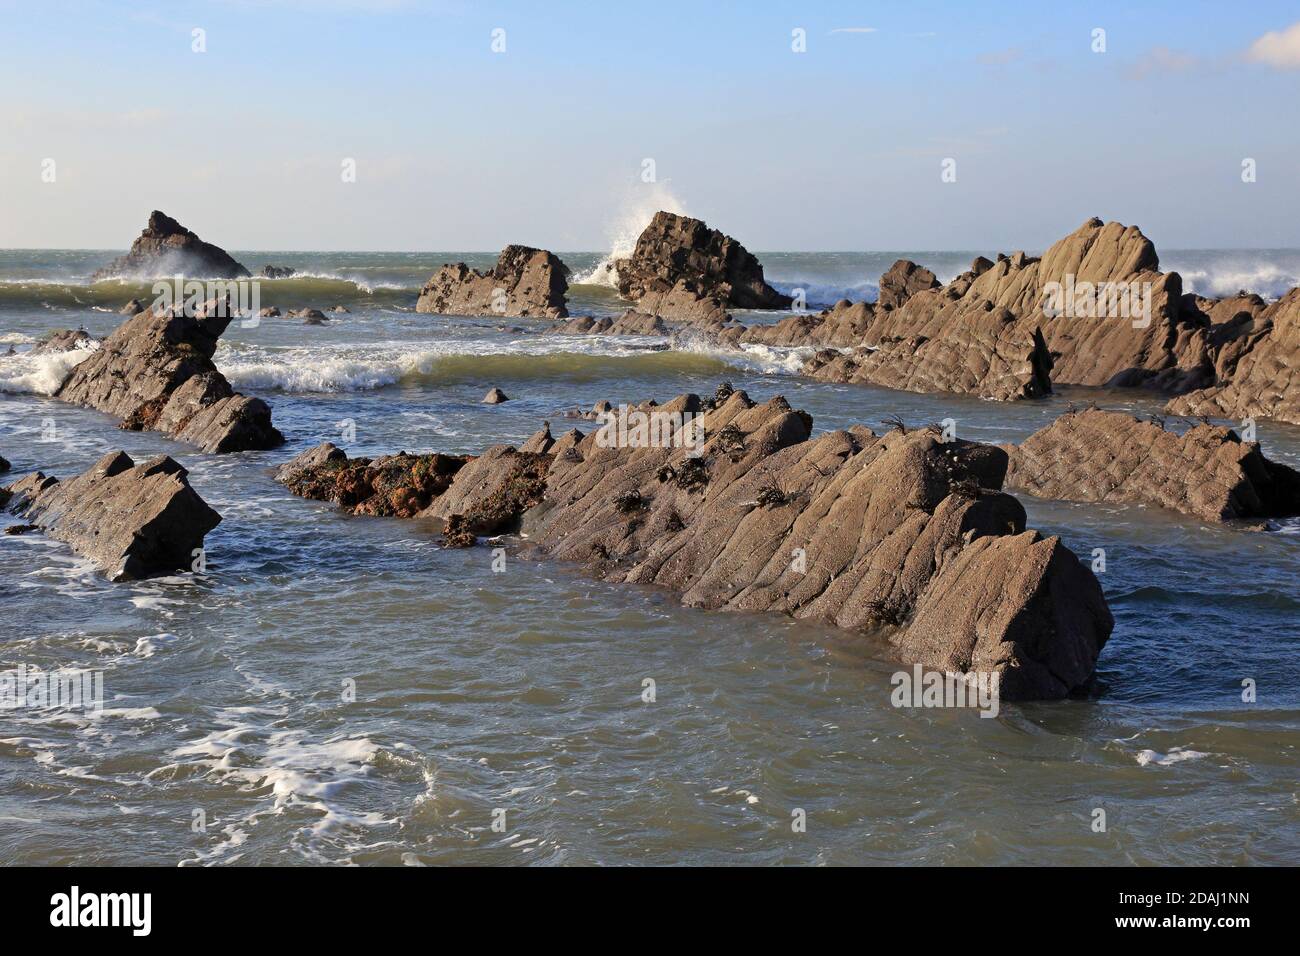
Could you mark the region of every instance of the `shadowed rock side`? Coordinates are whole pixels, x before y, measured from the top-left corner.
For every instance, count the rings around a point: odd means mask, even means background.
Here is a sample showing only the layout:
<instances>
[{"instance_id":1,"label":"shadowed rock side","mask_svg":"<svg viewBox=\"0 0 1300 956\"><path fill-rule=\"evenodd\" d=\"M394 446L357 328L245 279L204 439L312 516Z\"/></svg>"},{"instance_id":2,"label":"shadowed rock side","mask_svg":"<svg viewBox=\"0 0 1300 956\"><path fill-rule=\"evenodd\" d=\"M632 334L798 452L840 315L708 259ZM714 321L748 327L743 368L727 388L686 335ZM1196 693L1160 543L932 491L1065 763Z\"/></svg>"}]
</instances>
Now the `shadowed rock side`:
<instances>
[{"instance_id":1,"label":"shadowed rock side","mask_svg":"<svg viewBox=\"0 0 1300 956\"><path fill-rule=\"evenodd\" d=\"M204 536L222 520L189 485L186 470L168 456L158 456L138 465L123 451L109 453L84 473L63 481L36 472L11 485L11 509L54 538L69 544L74 551L92 560L114 581L134 579L191 569L195 549L202 547Z\"/></svg>"},{"instance_id":2,"label":"shadowed rock side","mask_svg":"<svg viewBox=\"0 0 1300 956\"><path fill-rule=\"evenodd\" d=\"M421 290L416 307L416 312L461 315L489 315L556 319L567 317L566 299L568 270L557 256L547 251L511 244L503 250L494 268L485 274L471 269L464 263L447 264L431 277Z\"/></svg>"},{"instance_id":3,"label":"shadowed rock side","mask_svg":"<svg viewBox=\"0 0 1300 956\"><path fill-rule=\"evenodd\" d=\"M1296 288L1268 307L1256 296L1246 296L1224 301L1221 314L1232 313L1232 317L1213 327L1219 342L1216 360L1216 385L1172 399L1167 408L1172 414L1218 416L1240 419L1248 416L1267 417L1300 425L1300 288Z\"/></svg>"},{"instance_id":4,"label":"shadowed rock side","mask_svg":"<svg viewBox=\"0 0 1300 956\"><path fill-rule=\"evenodd\" d=\"M616 261L619 294L637 303L638 311L661 316L669 320L715 324L727 321L727 309L787 309L793 300L765 283L761 263L736 240L708 226L700 220L659 211L639 237L631 257Z\"/></svg>"},{"instance_id":5,"label":"shadowed rock side","mask_svg":"<svg viewBox=\"0 0 1300 956\"><path fill-rule=\"evenodd\" d=\"M229 323L230 309L219 309L217 301L212 299L190 316L181 306L171 310L141 312L122 323L89 358L74 367L55 395L58 399L100 410L123 419L122 427L129 430L158 430L209 452L227 452L277 447L284 438L272 425L270 408L261 400L236 393L212 362L218 339Z\"/></svg>"},{"instance_id":6,"label":"shadowed rock side","mask_svg":"<svg viewBox=\"0 0 1300 956\"><path fill-rule=\"evenodd\" d=\"M999 490L1008 460L1003 450L968 442L943 443L931 430L878 436L860 426L810 439L811 419L778 397L758 407L741 391L708 403L686 394L663 406L642 405L646 412L701 412L706 441L696 456L686 447L604 447L600 432L548 446L549 428L525 445L549 449L541 454L498 445L467 463L422 514L443 521L449 544L472 544L472 534L522 530L531 554L583 564L590 573L607 580L661 585L679 593L684 604L711 609L777 611L850 629L880 629L903 660L945 670L997 672L1006 698L1061 698L1085 685L1114 624L1096 579L1058 539L1026 530L1023 507ZM300 455L298 470L338 469L339 462L315 463ZM302 494L310 484L300 480L288 486Z\"/></svg>"},{"instance_id":7,"label":"shadowed rock side","mask_svg":"<svg viewBox=\"0 0 1300 956\"><path fill-rule=\"evenodd\" d=\"M54 331L32 348L29 354L33 355L57 353L81 349L90 349L95 347L97 343L95 339L83 329L73 330L62 329Z\"/></svg>"},{"instance_id":8,"label":"shadowed rock side","mask_svg":"<svg viewBox=\"0 0 1300 956\"><path fill-rule=\"evenodd\" d=\"M1083 386L1148 387L1178 394L1210 385L1232 374L1242 354L1264 336L1251 317L1263 301L1246 295L1226 305L1183 293L1178 273L1160 273L1154 245L1135 227L1091 219L1036 259L1019 252L991 261L982 257L944 287L932 288L913 262L900 261L881 279L882 299L876 304L842 302L817 315L795 315L771 327L730 328L719 333L724 344L755 343L851 350L842 355L820 354L809 362L806 372L825 381L869 383L915 391L955 391L999 399L1036 397L1050 390L1050 382ZM1149 324L1142 315L1121 315L1109 299L1103 301L1101 318L1080 299L1074 314L1050 314L1045 305L1066 303L1052 296L1053 284L1077 290L1110 282L1149 294Z\"/></svg>"},{"instance_id":9,"label":"shadowed rock side","mask_svg":"<svg viewBox=\"0 0 1300 956\"><path fill-rule=\"evenodd\" d=\"M115 260L92 275L91 281L117 277L140 278L180 275L202 278L236 279L249 277L249 271L222 249L205 241L160 211L153 211L143 232L135 241L126 255Z\"/></svg>"},{"instance_id":10,"label":"shadowed rock side","mask_svg":"<svg viewBox=\"0 0 1300 956\"><path fill-rule=\"evenodd\" d=\"M1231 429L1199 423L1181 435L1127 414L1091 409L1066 413L1012 449L1006 484L1039 497L1074 501L1143 503L1182 512L1210 521L1288 516L1300 513L1300 473L1264 458L1257 443L1243 443Z\"/></svg>"}]
</instances>

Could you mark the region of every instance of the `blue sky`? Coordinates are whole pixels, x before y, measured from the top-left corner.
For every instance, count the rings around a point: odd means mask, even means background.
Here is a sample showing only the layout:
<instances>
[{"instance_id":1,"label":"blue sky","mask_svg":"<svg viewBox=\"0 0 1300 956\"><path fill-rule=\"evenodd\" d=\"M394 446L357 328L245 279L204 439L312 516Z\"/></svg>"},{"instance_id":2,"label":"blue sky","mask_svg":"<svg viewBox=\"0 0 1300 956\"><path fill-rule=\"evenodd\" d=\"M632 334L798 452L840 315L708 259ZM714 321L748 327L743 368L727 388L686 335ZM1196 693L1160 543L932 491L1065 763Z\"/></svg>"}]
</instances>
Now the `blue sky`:
<instances>
[{"instance_id":1,"label":"blue sky","mask_svg":"<svg viewBox=\"0 0 1300 956\"><path fill-rule=\"evenodd\" d=\"M492 250L516 241L562 250L604 249L650 209L671 205L735 235L752 249L1040 249L1093 215L1140 225L1159 247L1300 247L1300 2L892 3L806 2L421 2L417 0L216 0L168 2L0 2L0 247L124 247L158 207L213 241L238 249ZM941 181L943 160L956 160L956 182ZM807 52L791 50L795 28L806 30ZM1240 179L1245 158L1256 160L1256 182ZM492 30L505 30L505 52L492 52ZM342 163L356 161L356 182L342 182ZM654 159L656 183L641 182L646 158ZM1105 29L1106 52L1092 51L1095 28ZM206 52L193 52L195 28L205 30ZM41 181L46 159L54 159L54 182Z\"/></svg>"}]
</instances>

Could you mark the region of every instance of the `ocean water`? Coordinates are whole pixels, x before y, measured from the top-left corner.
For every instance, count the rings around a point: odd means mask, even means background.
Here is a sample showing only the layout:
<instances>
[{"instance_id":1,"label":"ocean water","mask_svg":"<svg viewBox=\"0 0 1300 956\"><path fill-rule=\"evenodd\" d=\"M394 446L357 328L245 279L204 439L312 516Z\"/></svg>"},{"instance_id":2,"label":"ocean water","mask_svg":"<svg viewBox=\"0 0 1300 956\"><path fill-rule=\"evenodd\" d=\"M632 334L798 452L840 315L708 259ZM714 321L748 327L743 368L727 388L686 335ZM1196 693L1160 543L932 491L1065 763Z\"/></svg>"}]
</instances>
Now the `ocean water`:
<instances>
[{"instance_id":1,"label":"ocean water","mask_svg":"<svg viewBox=\"0 0 1300 956\"><path fill-rule=\"evenodd\" d=\"M224 522L208 536L206 572L117 585L43 535L0 536L0 668L85 668L104 672L105 708L98 713L56 708L0 711L0 862L151 864L1162 864L1300 863L1300 521L1252 532L1143 508L1023 500L1032 524L1086 556L1105 548L1103 583L1117 626L1099 662L1100 694L1089 700L1005 705L991 720L971 710L894 709L890 703L892 664L878 638L769 616L691 611L660 590L599 583L573 568L508 556L504 572L493 573L491 549L445 550L417 523L346 516L327 504L296 499L270 479L274 465L326 438L359 455L398 450L465 452L524 439L548 419L558 435L568 408L712 390L727 380L760 401L778 393L812 414L817 431L898 416L916 425L953 417L963 438L1019 441L1077 400L1149 414L1161 404L1150 394L1065 389L1043 402L1008 405L800 380L796 353L669 350L663 340L539 336L540 322L424 316L411 311L419 285L445 260L490 266L494 254L235 253L247 266L292 265L306 275L261 283L262 305L349 309L321 327L281 318L227 331L215 360L238 389L266 398L289 444L278 450L215 457L47 397L75 356L32 358L25 351L49 329L81 326L106 335L127 298L151 298L149 283L86 282L116 251L0 251L0 354L0 428L0 451L18 476L36 468L65 477L112 449L174 455ZM769 277L780 289L805 288L811 303L875 296L878 274L905 255L947 278L966 268L976 251L882 253L761 253ZM1300 281L1300 251L1166 252L1162 265L1183 271L1187 286L1211 295L1247 288L1275 297ZM582 281L569 294L573 314L621 312L600 253L561 255ZM1300 467L1300 428L1260 422L1265 453ZM514 399L497 407L478 403L494 384ZM1257 701L1242 701L1242 681L1255 681ZM655 702L641 700L645 679L655 680Z\"/></svg>"}]
</instances>

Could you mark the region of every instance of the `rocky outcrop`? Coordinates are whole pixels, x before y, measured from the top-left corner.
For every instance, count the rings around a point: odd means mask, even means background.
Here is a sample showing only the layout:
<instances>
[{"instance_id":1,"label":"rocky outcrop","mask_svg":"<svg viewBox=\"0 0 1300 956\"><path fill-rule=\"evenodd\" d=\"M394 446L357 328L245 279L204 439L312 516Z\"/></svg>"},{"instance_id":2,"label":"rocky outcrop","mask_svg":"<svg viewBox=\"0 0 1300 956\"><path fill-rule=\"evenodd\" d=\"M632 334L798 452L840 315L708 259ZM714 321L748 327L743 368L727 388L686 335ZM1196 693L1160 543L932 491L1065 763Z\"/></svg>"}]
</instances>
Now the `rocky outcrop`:
<instances>
[{"instance_id":1,"label":"rocky outcrop","mask_svg":"<svg viewBox=\"0 0 1300 956\"><path fill-rule=\"evenodd\" d=\"M574 317L545 329L545 334L586 335L592 334L613 335L668 335L669 329L661 317L628 309L624 314L616 318L603 317L598 319L586 316Z\"/></svg>"},{"instance_id":2,"label":"rocky outcrop","mask_svg":"<svg viewBox=\"0 0 1300 956\"><path fill-rule=\"evenodd\" d=\"M278 469L275 478L301 497L332 502L357 515L415 517L446 491L455 475L470 459L465 456L396 454L373 459L360 457L352 459L331 443L324 443L297 456Z\"/></svg>"},{"instance_id":3,"label":"rocky outcrop","mask_svg":"<svg viewBox=\"0 0 1300 956\"><path fill-rule=\"evenodd\" d=\"M32 348L29 354L35 355L56 353L82 349L90 349L96 347L97 341L87 332L83 329L76 330L56 330Z\"/></svg>"},{"instance_id":4,"label":"rocky outcrop","mask_svg":"<svg viewBox=\"0 0 1300 956\"><path fill-rule=\"evenodd\" d=\"M909 260L900 260L896 261L880 279L877 305L882 309L889 310L901 307L916 292L939 288L941 284L933 272Z\"/></svg>"},{"instance_id":5,"label":"rocky outcrop","mask_svg":"<svg viewBox=\"0 0 1300 956\"><path fill-rule=\"evenodd\" d=\"M1232 317L1213 328L1219 344L1216 359L1216 384L1173 399L1166 408L1173 414L1231 418L1264 417L1300 425L1300 288L1295 288L1267 307L1257 298L1238 299L1226 306L1221 314L1232 313Z\"/></svg>"},{"instance_id":6,"label":"rocky outcrop","mask_svg":"<svg viewBox=\"0 0 1300 956\"><path fill-rule=\"evenodd\" d=\"M263 267L259 274L262 278L277 279L289 278L296 274L296 269L289 267L277 266L268 264Z\"/></svg>"},{"instance_id":7,"label":"rocky outcrop","mask_svg":"<svg viewBox=\"0 0 1300 956\"><path fill-rule=\"evenodd\" d=\"M499 387L492 387L480 401L485 404L500 404L509 401L508 397Z\"/></svg>"},{"instance_id":8,"label":"rocky outcrop","mask_svg":"<svg viewBox=\"0 0 1300 956\"><path fill-rule=\"evenodd\" d=\"M186 470L168 456L156 457L138 465L123 451L108 453L84 473L63 481L35 472L11 486L11 510L92 561L114 581L136 579L190 569L205 537L222 519L189 485Z\"/></svg>"},{"instance_id":9,"label":"rocky outcrop","mask_svg":"<svg viewBox=\"0 0 1300 956\"><path fill-rule=\"evenodd\" d=\"M1199 423L1181 434L1166 430L1163 425L1122 413L1088 409L1068 412L1012 449L1006 484L1039 497L1085 502L1132 502L1178 511L1209 521L1300 515L1300 473L1264 457L1257 443L1243 443L1231 429Z\"/></svg>"},{"instance_id":10,"label":"rocky outcrop","mask_svg":"<svg viewBox=\"0 0 1300 956\"><path fill-rule=\"evenodd\" d=\"M219 337L228 325L232 311L229 304L211 300L194 312L181 307L163 311L148 310L126 320L87 359L75 366L55 394L59 399L99 410L123 419L122 428L160 430L209 452L226 452L277 447L284 438L272 424L270 408L261 400L236 393L212 362Z\"/></svg>"},{"instance_id":11,"label":"rocky outcrop","mask_svg":"<svg viewBox=\"0 0 1300 956\"><path fill-rule=\"evenodd\" d=\"M249 277L249 271L222 249L203 240L160 211L153 211L143 232L133 243L129 252L93 274L90 281L112 278L148 278L178 275L201 278L235 279Z\"/></svg>"},{"instance_id":12,"label":"rocky outcrop","mask_svg":"<svg viewBox=\"0 0 1300 956\"><path fill-rule=\"evenodd\" d=\"M464 262L445 265L422 287L416 306L416 312L473 316L486 315L558 319L567 317L566 299L568 270L557 256L547 251L511 244L503 250L494 268L485 273L470 269Z\"/></svg>"},{"instance_id":13,"label":"rocky outcrop","mask_svg":"<svg viewBox=\"0 0 1300 956\"><path fill-rule=\"evenodd\" d=\"M119 311L119 315L132 316L137 314L145 309L145 305L138 299L133 298L126 303Z\"/></svg>"},{"instance_id":14,"label":"rocky outcrop","mask_svg":"<svg viewBox=\"0 0 1300 956\"><path fill-rule=\"evenodd\" d=\"M659 315L671 321L715 323L727 321L727 308L754 309L787 309L793 300L767 285L760 262L736 240L708 226L700 220L659 211L640 236L630 257L615 262L620 294L637 303L639 311Z\"/></svg>"},{"instance_id":15,"label":"rocky outcrop","mask_svg":"<svg viewBox=\"0 0 1300 956\"><path fill-rule=\"evenodd\" d=\"M722 388L716 401L685 395L661 407L647 402L638 411L662 414L658 446L622 442L605 428L564 447L546 446L550 430L528 442L544 453L497 446L467 463L420 515L441 521L448 544L469 544L474 535L521 529L526 549L536 556L576 562L604 580L660 585L678 593L687 605L713 609L778 612L882 635L903 660L949 671L996 673L1005 698L1061 698L1085 686L1113 624L1098 581L1059 540L1026 529L1023 507L999 490L1008 462L1004 450L964 441L942 442L938 432L894 430L881 437L862 427L811 437L811 419L778 398L757 406L742 392ZM681 441L687 416L702 413L704 441ZM318 467L326 478L342 466L332 461ZM310 492L310 481L298 481L294 491Z\"/></svg>"}]
</instances>

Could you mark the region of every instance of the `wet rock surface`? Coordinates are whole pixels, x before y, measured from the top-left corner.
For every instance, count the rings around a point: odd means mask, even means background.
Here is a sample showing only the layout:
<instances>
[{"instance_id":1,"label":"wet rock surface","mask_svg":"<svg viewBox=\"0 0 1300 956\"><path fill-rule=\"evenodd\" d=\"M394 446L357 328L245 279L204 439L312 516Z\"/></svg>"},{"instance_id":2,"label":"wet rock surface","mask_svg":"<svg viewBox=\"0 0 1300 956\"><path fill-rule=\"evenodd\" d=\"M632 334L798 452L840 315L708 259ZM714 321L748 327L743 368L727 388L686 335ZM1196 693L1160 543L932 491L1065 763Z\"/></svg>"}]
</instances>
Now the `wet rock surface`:
<instances>
[{"instance_id":1,"label":"wet rock surface","mask_svg":"<svg viewBox=\"0 0 1300 956\"><path fill-rule=\"evenodd\" d=\"M585 335L590 334L621 335L668 335L669 329L661 317L628 309L624 314L615 318L594 318L586 316L574 317L545 329L545 334Z\"/></svg>"},{"instance_id":2,"label":"wet rock surface","mask_svg":"<svg viewBox=\"0 0 1300 956\"><path fill-rule=\"evenodd\" d=\"M109 453L82 474L61 481L36 471L10 486L9 508L57 540L67 543L76 552L90 559L114 581L137 579L190 569L206 534L222 520L189 485L186 470L168 456L158 456L138 465L123 451Z\"/></svg>"},{"instance_id":3,"label":"wet rock surface","mask_svg":"<svg viewBox=\"0 0 1300 956\"><path fill-rule=\"evenodd\" d=\"M150 215L146 228L132 245L128 254L115 260L92 275L92 281L118 277L147 278L178 275L202 278L232 279L249 277L249 271L221 248L205 241L166 214L155 210Z\"/></svg>"},{"instance_id":4,"label":"wet rock surface","mask_svg":"<svg viewBox=\"0 0 1300 956\"><path fill-rule=\"evenodd\" d=\"M218 339L231 320L229 305L212 300L190 313L183 308L144 311L123 322L90 357L74 367L55 394L61 400L97 409L120 418L126 430L160 430L209 452L226 452L277 447L284 438L271 422L271 409L260 399L236 394L212 362Z\"/></svg>"},{"instance_id":5,"label":"wet rock surface","mask_svg":"<svg viewBox=\"0 0 1300 956\"><path fill-rule=\"evenodd\" d=\"M1133 502L1179 511L1209 521L1300 515L1300 473L1264 457L1257 444L1243 443L1232 429L1201 423L1178 435L1156 423L1122 413L1088 409L1068 412L1012 449L1006 484L1039 497L1088 502Z\"/></svg>"},{"instance_id":6,"label":"wet rock surface","mask_svg":"<svg viewBox=\"0 0 1300 956\"><path fill-rule=\"evenodd\" d=\"M936 431L895 429L880 437L862 426L811 438L811 419L778 397L758 406L741 391L720 389L716 400L684 395L664 405L644 404L638 411L662 413L661 445L619 444L607 429L573 437L562 449L545 427L524 447L496 446L467 461L419 515L441 520L448 545L469 545L476 536L521 529L526 554L577 563L604 580L660 585L679 594L686 605L738 611L776 611L849 629L878 632L901 660L958 672L986 671L1000 675L1003 696L1009 698L1060 698L1084 688L1114 624L1095 576L1057 539L1026 529L1023 507L1000 489L1008 464L1005 450L963 441L944 442ZM297 494L339 501L337 475L358 468L323 447L299 463L287 485ZM679 430L696 414L702 414L703 443Z\"/></svg>"},{"instance_id":7,"label":"wet rock surface","mask_svg":"<svg viewBox=\"0 0 1300 956\"><path fill-rule=\"evenodd\" d=\"M32 348L30 354L34 355L55 353L81 349L87 349L92 348L97 344L95 339L83 329L73 330L56 330Z\"/></svg>"},{"instance_id":8,"label":"wet rock surface","mask_svg":"<svg viewBox=\"0 0 1300 956\"><path fill-rule=\"evenodd\" d=\"M485 273L470 269L464 262L445 265L422 286L416 306L416 312L473 316L484 315L559 319L567 317L566 297L568 269L557 256L547 251L519 245L510 245L503 250L494 268Z\"/></svg>"}]
</instances>

